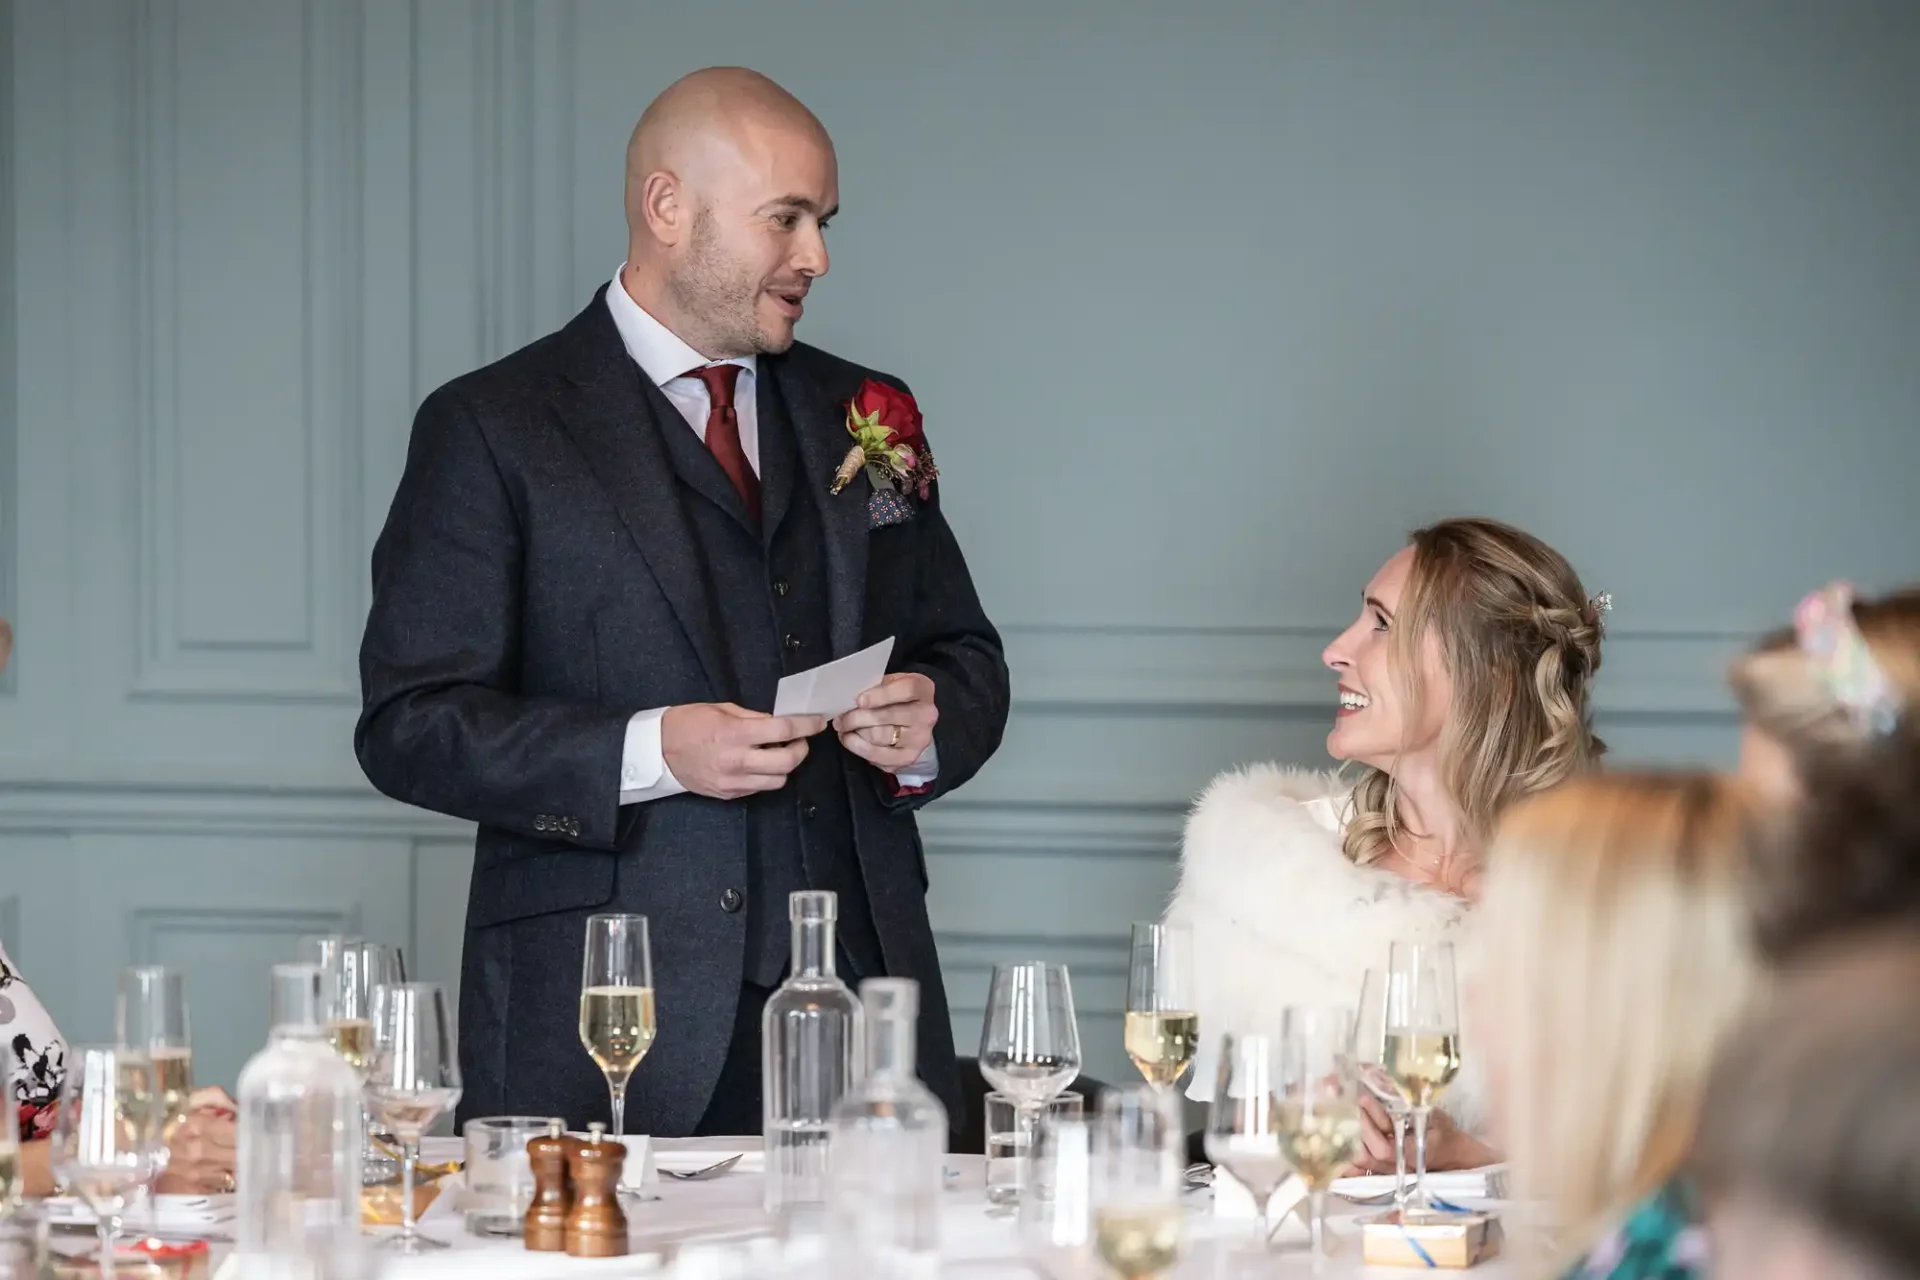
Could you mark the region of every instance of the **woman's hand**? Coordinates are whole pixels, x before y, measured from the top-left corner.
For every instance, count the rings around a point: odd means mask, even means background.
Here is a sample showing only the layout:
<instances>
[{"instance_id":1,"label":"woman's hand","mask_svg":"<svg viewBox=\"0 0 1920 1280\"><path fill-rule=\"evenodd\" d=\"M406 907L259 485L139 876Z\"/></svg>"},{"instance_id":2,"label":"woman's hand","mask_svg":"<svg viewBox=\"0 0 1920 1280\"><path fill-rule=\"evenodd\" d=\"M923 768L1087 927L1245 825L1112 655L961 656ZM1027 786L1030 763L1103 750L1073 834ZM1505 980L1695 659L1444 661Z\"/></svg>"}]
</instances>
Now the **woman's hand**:
<instances>
[{"instance_id":1,"label":"woman's hand","mask_svg":"<svg viewBox=\"0 0 1920 1280\"><path fill-rule=\"evenodd\" d=\"M156 1194L208 1194L233 1191L236 1156L237 1129L233 1102L222 1090L197 1090L192 1098L193 1108L172 1135L168 1165L154 1184Z\"/></svg>"},{"instance_id":2,"label":"woman's hand","mask_svg":"<svg viewBox=\"0 0 1920 1280\"><path fill-rule=\"evenodd\" d=\"M1498 1162L1501 1158L1497 1151L1457 1126L1445 1112L1435 1109L1429 1113L1427 1123L1427 1170L1431 1172L1476 1168ZM1360 1149L1349 1172L1363 1174L1390 1174L1395 1171L1393 1121L1382 1104L1371 1095L1363 1092L1361 1099L1362 1124ZM1410 1123L1406 1144L1406 1163L1409 1179L1416 1171L1416 1154Z\"/></svg>"},{"instance_id":3,"label":"woman's hand","mask_svg":"<svg viewBox=\"0 0 1920 1280\"><path fill-rule=\"evenodd\" d=\"M1352 1164L1346 1172L1348 1176L1378 1173L1393 1173L1395 1168L1394 1121L1384 1105L1370 1092L1363 1088L1360 1092L1361 1127L1359 1144Z\"/></svg>"}]
</instances>

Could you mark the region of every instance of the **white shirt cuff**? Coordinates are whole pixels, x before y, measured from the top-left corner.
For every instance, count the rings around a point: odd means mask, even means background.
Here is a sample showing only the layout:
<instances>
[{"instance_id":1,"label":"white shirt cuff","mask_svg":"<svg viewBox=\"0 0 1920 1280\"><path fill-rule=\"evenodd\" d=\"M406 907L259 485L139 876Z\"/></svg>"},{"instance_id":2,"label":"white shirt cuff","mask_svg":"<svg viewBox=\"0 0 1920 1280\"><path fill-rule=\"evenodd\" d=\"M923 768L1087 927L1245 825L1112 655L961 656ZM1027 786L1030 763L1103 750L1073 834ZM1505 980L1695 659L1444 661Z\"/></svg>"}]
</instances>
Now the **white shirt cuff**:
<instances>
[{"instance_id":1,"label":"white shirt cuff","mask_svg":"<svg viewBox=\"0 0 1920 1280\"><path fill-rule=\"evenodd\" d=\"M894 777L902 787L924 787L932 784L937 777L938 771L937 751L931 741L926 750L915 761L895 772Z\"/></svg>"},{"instance_id":2,"label":"white shirt cuff","mask_svg":"<svg viewBox=\"0 0 1920 1280\"><path fill-rule=\"evenodd\" d=\"M620 775L619 805L641 803L682 793L687 789L673 776L664 759L661 737L661 722L666 708L655 708L635 714L629 721L625 734Z\"/></svg>"}]
</instances>

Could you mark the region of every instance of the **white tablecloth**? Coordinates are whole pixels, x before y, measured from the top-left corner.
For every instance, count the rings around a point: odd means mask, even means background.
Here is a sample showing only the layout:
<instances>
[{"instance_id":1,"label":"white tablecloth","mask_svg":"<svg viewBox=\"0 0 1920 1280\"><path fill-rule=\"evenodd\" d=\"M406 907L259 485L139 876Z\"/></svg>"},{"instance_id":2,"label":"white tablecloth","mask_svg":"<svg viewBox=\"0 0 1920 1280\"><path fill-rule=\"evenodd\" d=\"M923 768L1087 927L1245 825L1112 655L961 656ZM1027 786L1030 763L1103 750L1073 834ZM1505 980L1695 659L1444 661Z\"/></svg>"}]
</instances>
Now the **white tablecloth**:
<instances>
[{"instance_id":1,"label":"white tablecloth","mask_svg":"<svg viewBox=\"0 0 1920 1280\"><path fill-rule=\"evenodd\" d=\"M626 1204L634 1253L621 1259L587 1260L526 1251L519 1240L482 1239L466 1233L451 1196L442 1196L423 1219L422 1228L454 1247L431 1255L394 1259L382 1280L450 1280L453 1276L485 1280L571 1280L601 1275L674 1274L670 1256L688 1243L715 1237L744 1237L770 1229L761 1207L761 1174L734 1172L703 1182L660 1181L657 1201ZM960 1176L949 1180L942 1223L943 1274L973 1280L1034 1280L1038 1273L1022 1259L1015 1220L985 1203L983 1157L952 1155L947 1162ZM1282 1242L1257 1273L1222 1261L1254 1234L1251 1223L1210 1217L1210 1192L1198 1191L1188 1196L1192 1208L1184 1260L1165 1276L1172 1280L1230 1275L1308 1276L1306 1244ZM1405 1277L1413 1272L1361 1266L1356 1218L1379 1210L1335 1207L1332 1228L1337 1250L1327 1277ZM660 1152L741 1150L755 1146L753 1139L708 1138L658 1141ZM1467 1272L1479 1280L1514 1280L1520 1271L1510 1260L1496 1259Z\"/></svg>"}]
</instances>

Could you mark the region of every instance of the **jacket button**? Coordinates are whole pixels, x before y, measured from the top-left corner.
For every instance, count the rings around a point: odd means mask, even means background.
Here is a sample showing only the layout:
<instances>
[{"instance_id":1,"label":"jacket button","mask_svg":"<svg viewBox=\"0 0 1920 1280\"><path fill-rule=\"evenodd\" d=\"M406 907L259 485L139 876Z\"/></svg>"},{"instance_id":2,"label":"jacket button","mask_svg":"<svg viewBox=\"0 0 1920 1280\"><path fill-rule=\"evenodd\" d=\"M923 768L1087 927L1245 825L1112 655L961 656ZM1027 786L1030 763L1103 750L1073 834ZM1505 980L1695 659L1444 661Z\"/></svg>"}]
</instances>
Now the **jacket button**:
<instances>
[{"instance_id":1,"label":"jacket button","mask_svg":"<svg viewBox=\"0 0 1920 1280\"><path fill-rule=\"evenodd\" d=\"M801 647L801 642L798 637L791 634L784 636L784 645L789 652L797 652Z\"/></svg>"},{"instance_id":2,"label":"jacket button","mask_svg":"<svg viewBox=\"0 0 1920 1280\"><path fill-rule=\"evenodd\" d=\"M788 581L784 579L776 579L773 584L773 589L776 595L783 597L787 596L790 590L790 585Z\"/></svg>"},{"instance_id":3,"label":"jacket button","mask_svg":"<svg viewBox=\"0 0 1920 1280\"><path fill-rule=\"evenodd\" d=\"M580 829L579 820L569 817L566 821L566 834L577 839L580 833Z\"/></svg>"},{"instance_id":4,"label":"jacket button","mask_svg":"<svg viewBox=\"0 0 1920 1280\"><path fill-rule=\"evenodd\" d=\"M537 832L548 832L551 828L551 818L547 815L537 815L533 826Z\"/></svg>"},{"instance_id":5,"label":"jacket button","mask_svg":"<svg viewBox=\"0 0 1920 1280\"><path fill-rule=\"evenodd\" d=\"M730 914L739 912L743 904L743 896L737 889L729 888L721 894L720 903L722 910Z\"/></svg>"},{"instance_id":6,"label":"jacket button","mask_svg":"<svg viewBox=\"0 0 1920 1280\"><path fill-rule=\"evenodd\" d=\"M811 820L816 817L818 812L817 805L810 802L803 804L801 812L804 819Z\"/></svg>"}]
</instances>

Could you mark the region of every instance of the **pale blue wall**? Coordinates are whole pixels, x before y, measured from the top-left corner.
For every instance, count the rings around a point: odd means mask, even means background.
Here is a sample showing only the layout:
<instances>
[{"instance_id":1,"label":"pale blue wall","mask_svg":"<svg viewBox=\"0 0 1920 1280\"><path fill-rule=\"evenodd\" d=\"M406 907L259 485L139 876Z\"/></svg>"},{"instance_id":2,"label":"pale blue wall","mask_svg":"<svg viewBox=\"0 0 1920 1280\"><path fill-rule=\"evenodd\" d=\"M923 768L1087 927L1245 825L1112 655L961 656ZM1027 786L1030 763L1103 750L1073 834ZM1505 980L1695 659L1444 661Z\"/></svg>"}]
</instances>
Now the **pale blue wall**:
<instances>
[{"instance_id":1,"label":"pale blue wall","mask_svg":"<svg viewBox=\"0 0 1920 1280\"><path fill-rule=\"evenodd\" d=\"M1318 761L1331 688L1316 658L1406 527L1446 512L1487 511L1541 532L1618 601L1602 684L1603 728L1624 759L1727 759L1723 659L1816 581L1842 571L1873 587L1916 576L1920 458L1920 16L1909 1L1697 0L1116 4L1112 2L644 4L598 0L0 0L11 36L0 266L12 304L0 320L0 603L19 623L17 666L0 690L0 932L76 1037L106 1035L118 966L156 957L189 967L207 1078L228 1078L264 1029L264 966L303 932L339 924L406 941L428 976L455 977L467 855L464 828L372 796L349 751L368 549L397 476L412 406L435 384L561 323L620 261L620 149L639 107L673 75L711 61L746 61L780 78L817 109L839 143L845 208L804 335L910 379L926 407L952 517L1011 650L1018 706L1005 750L977 783L927 817L936 910L966 1045L993 958L1041 951L1074 962L1095 1063L1116 1075L1126 925L1166 892L1182 804L1215 769L1255 756Z\"/></svg>"}]
</instances>

